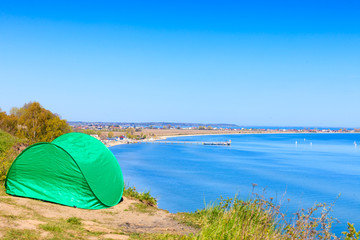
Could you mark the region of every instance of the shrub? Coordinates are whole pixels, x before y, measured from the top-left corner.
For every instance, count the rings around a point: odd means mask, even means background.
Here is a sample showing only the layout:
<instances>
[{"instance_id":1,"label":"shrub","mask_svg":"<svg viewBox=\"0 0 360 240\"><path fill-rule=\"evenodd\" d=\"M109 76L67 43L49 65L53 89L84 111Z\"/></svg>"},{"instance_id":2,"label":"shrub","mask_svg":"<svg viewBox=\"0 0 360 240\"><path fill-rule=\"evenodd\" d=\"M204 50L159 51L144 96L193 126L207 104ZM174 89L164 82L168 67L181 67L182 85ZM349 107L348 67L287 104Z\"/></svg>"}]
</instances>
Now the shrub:
<instances>
[{"instance_id":1,"label":"shrub","mask_svg":"<svg viewBox=\"0 0 360 240\"><path fill-rule=\"evenodd\" d=\"M137 192L135 187L130 187L126 185L125 184L123 196L124 194L124 196L137 199L146 204L152 206L157 206L157 202L156 198L155 198L150 195L150 191L146 192L140 192L142 193Z\"/></svg>"},{"instance_id":2,"label":"shrub","mask_svg":"<svg viewBox=\"0 0 360 240\"><path fill-rule=\"evenodd\" d=\"M4 181L6 177L7 172L13 161L16 157L18 153L15 148L15 145L21 143L21 140L1 130L0 131L0 181Z\"/></svg>"}]
</instances>

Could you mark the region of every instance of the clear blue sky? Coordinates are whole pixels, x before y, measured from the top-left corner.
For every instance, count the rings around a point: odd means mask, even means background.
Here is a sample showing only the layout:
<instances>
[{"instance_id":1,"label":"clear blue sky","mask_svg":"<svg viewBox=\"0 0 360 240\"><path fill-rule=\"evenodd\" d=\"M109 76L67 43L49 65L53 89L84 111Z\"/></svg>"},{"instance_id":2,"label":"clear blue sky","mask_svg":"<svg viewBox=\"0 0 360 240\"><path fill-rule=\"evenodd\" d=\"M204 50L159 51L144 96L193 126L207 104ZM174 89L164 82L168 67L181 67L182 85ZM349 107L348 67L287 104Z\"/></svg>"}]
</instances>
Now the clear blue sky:
<instances>
[{"instance_id":1,"label":"clear blue sky","mask_svg":"<svg viewBox=\"0 0 360 240\"><path fill-rule=\"evenodd\" d=\"M13 105L19 107L30 101L38 101L45 107L69 120L96 121L128 121L133 122L154 121L219 123L223 122L244 125L360 127L360 1L255 1L97 1L12 1L0 1L0 107L8 112Z\"/></svg>"}]
</instances>

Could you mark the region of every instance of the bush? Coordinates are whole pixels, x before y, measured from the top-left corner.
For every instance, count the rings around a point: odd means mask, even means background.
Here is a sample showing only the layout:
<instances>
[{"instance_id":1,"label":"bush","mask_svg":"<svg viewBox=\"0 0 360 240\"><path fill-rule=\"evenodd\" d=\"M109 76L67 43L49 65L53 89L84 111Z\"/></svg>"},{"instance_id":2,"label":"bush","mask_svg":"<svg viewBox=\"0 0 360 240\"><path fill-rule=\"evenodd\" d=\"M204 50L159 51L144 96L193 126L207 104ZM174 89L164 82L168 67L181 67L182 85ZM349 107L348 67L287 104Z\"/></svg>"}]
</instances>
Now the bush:
<instances>
[{"instance_id":1,"label":"bush","mask_svg":"<svg viewBox=\"0 0 360 240\"><path fill-rule=\"evenodd\" d=\"M135 187L130 187L126 185L125 185L123 194L124 196L137 199L146 204L152 206L157 206L157 202L156 198L155 198L150 195L150 191L141 193L137 192Z\"/></svg>"},{"instance_id":2,"label":"bush","mask_svg":"<svg viewBox=\"0 0 360 240\"><path fill-rule=\"evenodd\" d=\"M15 148L15 145L21 143L21 140L1 130L0 131L0 181L4 181L9 168L16 157L18 153Z\"/></svg>"}]
</instances>

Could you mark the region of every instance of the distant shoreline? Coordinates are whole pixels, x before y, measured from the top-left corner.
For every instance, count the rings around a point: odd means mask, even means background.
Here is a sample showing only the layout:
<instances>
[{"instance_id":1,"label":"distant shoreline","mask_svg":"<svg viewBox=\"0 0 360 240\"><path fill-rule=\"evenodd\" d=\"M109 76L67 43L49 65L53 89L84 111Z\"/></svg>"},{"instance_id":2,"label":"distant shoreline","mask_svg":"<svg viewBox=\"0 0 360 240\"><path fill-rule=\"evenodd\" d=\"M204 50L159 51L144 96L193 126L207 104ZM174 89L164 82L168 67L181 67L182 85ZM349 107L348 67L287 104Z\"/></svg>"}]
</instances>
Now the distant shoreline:
<instances>
[{"instance_id":1,"label":"distant shoreline","mask_svg":"<svg viewBox=\"0 0 360 240\"><path fill-rule=\"evenodd\" d=\"M161 140L169 138L178 137L186 137L199 136L224 135L247 135L266 134L360 134L360 132L262 132L258 133L256 132L253 132L249 133L227 133L223 134L219 133L207 134L202 134L184 135L180 135L166 136L162 136L161 139L157 139L157 140Z\"/></svg>"},{"instance_id":2,"label":"distant shoreline","mask_svg":"<svg viewBox=\"0 0 360 240\"><path fill-rule=\"evenodd\" d=\"M135 140L134 143L143 142L150 142L154 141L165 140L169 138L184 137L205 136L210 136L215 135L213 136L226 135L248 135L267 134L265 135L272 134L360 134L360 132L287 132L276 131L272 132L234 132L214 133L209 133L189 134L184 134L160 136L150 141L146 139L144 140ZM116 141L106 144L107 147L111 147L124 144L128 144L127 142L123 141Z\"/></svg>"}]
</instances>

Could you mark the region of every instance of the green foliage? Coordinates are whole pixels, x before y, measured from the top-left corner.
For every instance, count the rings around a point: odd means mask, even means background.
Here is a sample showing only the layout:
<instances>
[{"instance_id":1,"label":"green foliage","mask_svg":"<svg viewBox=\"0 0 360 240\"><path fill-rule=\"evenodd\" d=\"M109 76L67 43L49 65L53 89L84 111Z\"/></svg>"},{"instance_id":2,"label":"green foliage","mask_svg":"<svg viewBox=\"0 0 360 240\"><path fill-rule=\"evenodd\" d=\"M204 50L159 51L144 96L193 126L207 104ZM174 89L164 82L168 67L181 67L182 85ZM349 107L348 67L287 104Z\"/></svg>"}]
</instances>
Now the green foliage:
<instances>
[{"instance_id":1,"label":"green foliage","mask_svg":"<svg viewBox=\"0 0 360 240\"><path fill-rule=\"evenodd\" d=\"M19 118L19 124L18 135L27 139L31 145L32 144L38 142L49 142L62 134L67 133L71 131L71 129L65 120L61 120L60 117L50 111L45 109L37 102L32 102L34 103L25 104L23 108L25 109L21 116Z\"/></svg>"},{"instance_id":2,"label":"green foliage","mask_svg":"<svg viewBox=\"0 0 360 240\"><path fill-rule=\"evenodd\" d=\"M17 117L13 115L8 115L4 112L0 112L0 129L1 129L13 135L14 135L17 133L18 129L18 117Z\"/></svg>"},{"instance_id":3,"label":"green foliage","mask_svg":"<svg viewBox=\"0 0 360 240\"><path fill-rule=\"evenodd\" d=\"M1 130L0 131L0 156L4 153L18 141L17 138Z\"/></svg>"},{"instance_id":4,"label":"green foliage","mask_svg":"<svg viewBox=\"0 0 360 240\"><path fill-rule=\"evenodd\" d=\"M5 190L5 186L2 184L0 184L0 198L2 196L6 196Z\"/></svg>"},{"instance_id":5,"label":"green foliage","mask_svg":"<svg viewBox=\"0 0 360 240\"><path fill-rule=\"evenodd\" d=\"M69 218L65 221L68 223L74 225L81 225L82 223L81 224L81 219L80 219L76 217L72 217L70 218Z\"/></svg>"},{"instance_id":6,"label":"green foliage","mask_svg":"<svg viewBox=\"0 0 360 240\"><path fill-rule=\"evenodd\" d=\"M75 130L73 131L84 133L89 135L93 135L98 134L96 130L90 129L82 129L80 130Z\"/></svg>"},{"instance_id":7,"label":"green foliage","mask_svg":"<svg viewBox=\"0 0 360 240\"><path fill-rule=\"evenodd\" d=\"M177 213L174 217L175 220L180 222L188 226L199 229L201 227L200 222L200 215L199 211L197 211L193 213L183 212L181 212Z\"/></svg>"},{"instance_id":8,"label":"green foliage","mask_svg":"<svg viewBox=\"0 0 360 240\"><path fill-rule=\"evenodd\" d=\"M132 237L129 239L144 240L185 240L189 239L188 236L184 235L183 236L175 234L163 233L133 233L129 236Z\"/></svg>"},{"instance_id":9,"label":"green foliage","mask_svg":"<svg viewBox=\"0 0 360 240\"><path fill-rule=\"evenodd\" d=\"M30 145L37 142L49 142L62 134L67 133L71 131L70 127L65 120L61 120L59 116L44 108L37 102L31 102L26 104L21 108L12 108L10 116L4 112L0 112L0 128L9 133L18 137L26 139Z\"/></svg>"},{"instance_id":10,"label":"green foliage","mask_svg":"<svg viewBox=\"0 0 360 240\"><path fill-rule=\"evenodd\" d=\"M133 134L135 134L135 129L133 128L127 128L126 131L126 137L130 139L134 139L137 137Z\"/></svg>"},{"instance_id":11,"label":"green foliage","mask_svg":"<svg viewBox=\"0 0 360 240\"><path fill-rule=\"evenodd\" d=\"M125 186L124 189L123 195L126 197L134 198L139 200L144 203L151 206L156 206L157 204L157 199L151 196L149 191L147 192L143 192L141 193L137 192L135 187L131 187Z\"/></svg>"},{"instance_id":12,"label":"green foliage","mask_svg":"<svg viewBox=\"0 0 360 240\"><path fill-rule=\"evenodd\" d=\"M190 234L185 239L283 239L324 239L328 240L332 239L359 240L360 235L360 231L357 232L355 228L352 224L348 224L348 231L342 233L345 238L340 238L331 232L332 222L335 220L328 215L333 205L317 204L308 209L301 209L290 221L280 210L280 205L273 202L273 199L268 200L257 195L256 197L247 201L240 200L236 197L233 199L230 198L226 199L220 198L218 204L208 205L205 209L191 213L183 213L177 214L176 219L191 226L201 226L200 232L196 234Z\"/></svg>"},{"instance_id":13,"label":"green foliage","mask_svg":"<svg viewBox=\"0 0 360 240\"><path fill-rule=\"evenodd\" d=\"M198 234L191 237L193 239L281 239L281 235L277 228L276 219L271 210L259 204L255 201L249 201L245 202L235 197L234 199L223 199L221 198L219 203L215 205L211 205L200 211L196 212L196 218L202 230Z\"/></svg>"},{"instance_id":14,"label":"green foliage","mask_svg":"<svg viewBox=\"0 0 360 240\"><path fill-rule=\"evenodd\" d=\"M8 170L11 165L17 154L16 150L14 149L14 145L19 143L22 141L21 140L1 130L0 131L0 181L4 181Z\"/></svg>"},{"instance_id":15,"label":"green foliage","mask_svg":"<svg viewBox=\"0 0 360 240\"><path fill-rule=\"evenodd\" d=\"M137 211L137 212L153 214L156 210L156 208L147 204L143 203L136 203L131 206L130 207L127 211Z\"/></svg>"},{"instance_id":16,"label":"green foliage","mask_svg":"<svg viewBox=\"0 0 360 240\"><path fill-rule=\"evenodd\" d=\"M40 228L46 231L55 232L61 232L64 230L59 226L54 224L46 223L48 224L44 224L40 225Z\"/></svg>"},{"instance_id":17,"label":"green foliage","mask_svg":"<svg viewBox=\"0 0 360 240\"><path fill-rule=\"evenodd\" d=\"M13 115L19 118L24 112L25 110L25 108L20 108L14 107L10 109L10 115Z\"/></svg>"},{"instance_id":18,"label":"green foliage","mask_svg":"<svg viewBox=\"0 0 360 240\"><path fill-rule=\"evenodd\" d=\"M34 240L39 239L39 235L33 230L25 230L15 229L11 229L7 231L5 235L2 239L5 240Z\"/></svg>"},{"instance_id":19,"label":"green foliage","mask_svg":"<svg viewBox=\"0 0 360 240\"><path fill-rule=\"evenodd\" d=\"M113 138L114 137L114 133L111 131L109 132L108 133L108 138Z\"/></svg>"},{"instance_id":20,"label":"green foliage","mask_svg":"<svg viewBox=\"0 0 360 240\"><path fill-rule=\"evenodd\" d=\"M353 224L348 223L348 231L346 232L342 232L343 236L344 236L344 240L359 240L360 238L360 231L357 232Z\"/></svg>"}]
</instances>

